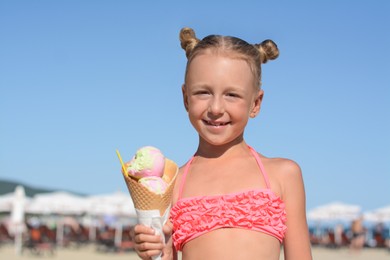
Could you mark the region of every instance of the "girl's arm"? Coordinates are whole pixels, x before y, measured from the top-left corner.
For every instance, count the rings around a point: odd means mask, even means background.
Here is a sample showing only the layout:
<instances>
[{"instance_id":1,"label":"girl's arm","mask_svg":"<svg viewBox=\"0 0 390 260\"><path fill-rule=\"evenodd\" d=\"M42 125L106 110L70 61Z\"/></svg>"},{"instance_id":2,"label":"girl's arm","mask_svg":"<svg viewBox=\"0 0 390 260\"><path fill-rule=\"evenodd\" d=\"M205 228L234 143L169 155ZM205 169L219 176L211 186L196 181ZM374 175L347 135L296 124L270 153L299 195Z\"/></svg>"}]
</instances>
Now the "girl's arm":
<instances>
[{"instance_id":1,"label":"girl's arm","mask_svg":"<svg viewBox=\"0 0 390 260\"><path fill-rule=\"evenodd\" d=\"M287 219L287 230L284 242L284 255L286 260L300 259L301 260L312 260L310 240L306 217L306 207L304 185L301 170L298 164L289 160L284 163L283 168L282 187L283 199L286 207Z\"/></svg>"}]
</instances>

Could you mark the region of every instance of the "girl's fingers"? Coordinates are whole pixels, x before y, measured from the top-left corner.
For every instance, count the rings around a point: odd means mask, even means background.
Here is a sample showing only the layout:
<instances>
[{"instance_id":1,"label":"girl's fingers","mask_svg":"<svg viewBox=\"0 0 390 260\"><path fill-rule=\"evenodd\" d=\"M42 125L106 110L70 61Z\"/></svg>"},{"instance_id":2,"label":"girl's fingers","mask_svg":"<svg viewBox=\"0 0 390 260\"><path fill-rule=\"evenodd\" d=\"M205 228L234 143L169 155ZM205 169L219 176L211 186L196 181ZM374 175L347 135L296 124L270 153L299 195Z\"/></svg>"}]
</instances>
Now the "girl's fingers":
<instances>
[{"instance_id":1,"label":"girl's fingers","mask_svg":"<svg viewBox=\"0 0 390 260\"><path fill-rule=\"evenodd\" d=\"M153 243L160 243L161 241L161 237L158 235L153 235L145 234L141 233L143 234L138 234L134 236L134 242L137 243L142 243L146 242Z\"/></svg>"},{"instance_id":2,"label":"girl's fingers","mask_svg":"<svg viewBox=\"0 0 390 260\"><path fill-rule=\"evenodd\" d=\"M144 242L135 245L136 250L138 250L140 252L153 251L155 250L159 252L163 249L164 245L161 243L154 243Z\"/></svg>"},{"instance_id":3,"label":"girl's fingers","mask_svg":"<svg viewBox=\"0 0 390 260\"><path fill-rule=\"evenodd\" d=\"M164 246L165 245L161 242L161 238L158 236L154 236L152 237L144 237L146 238L140 237L135 237L134 241L135 243L135 247L139 249L141 251L143 251L151 249L156 249L161 250Z\"/></svg>"},{"instance_id":4,"label":"girl's fingers","mask_svg":"<svg viewBox=\"0 0 390 260\"><path fill-rule=\"evenodd\" d=\"M138 233L151 234L151 235L155 234L155 231L151 228L144 225L137 225L134 227L134 231L135 235L140 234Z\"/></svg>"}]
</instances>

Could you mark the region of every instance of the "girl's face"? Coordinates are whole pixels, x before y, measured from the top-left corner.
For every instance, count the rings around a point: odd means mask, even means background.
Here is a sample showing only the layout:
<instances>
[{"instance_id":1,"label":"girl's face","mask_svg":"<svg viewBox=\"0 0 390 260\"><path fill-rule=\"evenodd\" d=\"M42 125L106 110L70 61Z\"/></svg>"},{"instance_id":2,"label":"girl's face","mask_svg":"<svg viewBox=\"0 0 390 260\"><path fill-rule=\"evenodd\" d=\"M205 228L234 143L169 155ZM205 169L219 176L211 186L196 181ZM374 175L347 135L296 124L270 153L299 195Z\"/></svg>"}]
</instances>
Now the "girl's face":
<instances>
[{"instance_id":1,"label":"girl's face","mask_svg":"<svg viewBox=\"0 0 390 260\"><path fill-rule=\"evenodd\" d=\"M183 92L184 104L188 112L191 123L199 134L201 139L212 145L222 145L237 141L243 140L243 133L249 117L255 117L259 111L263 95L263 91L255 88L253 75L247 62L242 59L235 59L226 55L206 53L196 56L189 65L187 72L185 85L183 87Z\"/></svg>"}]
</instances>

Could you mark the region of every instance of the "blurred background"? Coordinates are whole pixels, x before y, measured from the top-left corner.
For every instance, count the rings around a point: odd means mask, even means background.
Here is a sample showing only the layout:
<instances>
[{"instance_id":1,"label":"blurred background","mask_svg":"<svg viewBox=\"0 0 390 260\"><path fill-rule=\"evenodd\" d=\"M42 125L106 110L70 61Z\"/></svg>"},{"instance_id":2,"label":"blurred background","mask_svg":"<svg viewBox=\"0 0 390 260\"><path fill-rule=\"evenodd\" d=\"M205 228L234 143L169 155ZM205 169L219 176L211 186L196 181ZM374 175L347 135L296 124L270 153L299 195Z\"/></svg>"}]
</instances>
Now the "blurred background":
<instances>
[{"instance_id":1,"label":"blurred background","mask_svg":"<svg viewBox=\"0 0 390 260\"><path fill-rule=\"evenodd\" d=\"M389 240L390 200L390 133L390 80L388 76L390 65L390 36L388 31L390 4L386 1L330 1L314 3L310 1L196 1L135 2L127 1L43 1L0 1L0 195L1 245L21 245L20 250L24 248L46 252L71 245L93 245L97 251L131 252L132 246L129 229L135 222L134 212L115 151L119 150L124 160L129 161L138 148L147 145L157 146L169 158L181 165L196 151L198 137L189 122L182 104L180 88L183 82L186 59L178 38L180 29L187 26L192 27L200 39L212 33L237 36L251 43L258 43L269 38L277 43L281 53L279 58L263 66L263 87L265 95L260 116L250 121L245 134L247 142L265 156L290 158L298 162L302 169L306 188L308 218L313 244L321 248L351 248L354 226L364 231L364 239L356 244L357 248L379 248L385 251ZM34 230L40 230L40 238L33 242Z\"/></svg>"}]
</instances>

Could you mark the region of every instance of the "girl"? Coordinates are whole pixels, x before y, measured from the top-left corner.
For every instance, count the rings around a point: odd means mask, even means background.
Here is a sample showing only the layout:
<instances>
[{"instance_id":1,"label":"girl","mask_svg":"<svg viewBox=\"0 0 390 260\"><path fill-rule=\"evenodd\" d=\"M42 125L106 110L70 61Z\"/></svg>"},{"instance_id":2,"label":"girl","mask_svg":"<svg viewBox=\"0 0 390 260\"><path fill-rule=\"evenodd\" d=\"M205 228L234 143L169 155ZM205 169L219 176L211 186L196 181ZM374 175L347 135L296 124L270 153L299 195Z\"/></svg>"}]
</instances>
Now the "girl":
<instances>
[{"instance_id":1,"label":"girl","mask_svg":"<svg viewBox=\"0 0 390 260\"><path fill-rule=\"evenodd\" d=\"M249 119L257 116L260 110L264 92L261 88L261 64L278 57L279 52L275 43L269 40L253 45L234 37L211 35L199 41L191 28L183 28L180 33L181 46L186 52L188 60L182 90L184 105L188 113L189 119L199 136L199 143L196 153L181 169L175 185L170 220L164 227L166 235L172 235L164 246L154 231L146 226L137 225L134 229L135 250L142 259L148 259L163 252L163 259L176 259L178 251L182 251L182 259L279 259L281 243L283 243L285 259L312 259L305 212L305 192L300 167L292 160L277 158L268 158L258 153L244 141L244 131Z\"/></svg>"}]
</instances>

